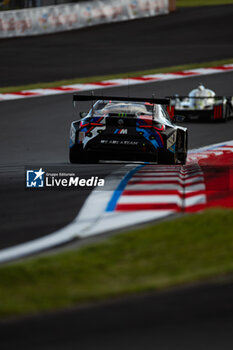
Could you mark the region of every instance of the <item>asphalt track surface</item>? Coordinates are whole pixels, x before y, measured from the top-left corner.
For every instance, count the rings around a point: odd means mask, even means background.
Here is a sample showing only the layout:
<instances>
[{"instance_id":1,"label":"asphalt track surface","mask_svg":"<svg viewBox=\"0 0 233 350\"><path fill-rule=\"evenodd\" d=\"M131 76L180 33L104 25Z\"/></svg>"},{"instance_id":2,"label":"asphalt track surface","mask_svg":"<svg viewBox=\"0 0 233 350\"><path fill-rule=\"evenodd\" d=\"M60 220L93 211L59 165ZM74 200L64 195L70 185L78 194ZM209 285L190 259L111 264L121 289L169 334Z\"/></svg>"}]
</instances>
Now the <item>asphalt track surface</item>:
<instances>
[{"instance_id":1,"label":"asphalt track surface","mask_svg":"<svg viewBox=\"0 0 233 350\"><path fill-rule=\"evenodd\" d=\"M99 176L104 177L123 165L121 164L75 165L68 165L68 143L70 123L73 119L72 112L72 94L44 97L13 101L0 102L1 118L1 124L0 157L1 161L0 172L0 187L1 199L0 222L1 230L0 249L7 247L49 234L71 222L79 211L88 195L88 191L25 191L25 167L29 169L38 168L48 165L53 166L64 172L75 169L81 177ZM153 92L158 97L176 93L186 94L201 80L207 86L215 90L217 94L232 95L232 86L233 72L214 75L162 82L152 83L130 87L130 96L151 96ZM226 123L185 123L189 130L189 149L233 139L233 119ZM128 87L104 89L103 93L127 96Z\"/></svg>"},{"instance_id":2,"label":"asphalt track surface","mask_svg":"<svg viewBox=\"0 0 233 350\"><path fill-rule=\"evenodd\" d=\"M232 301L233 283L220 284L190 288L151 295L130 298L122 301L70 310L52 314L9 321L0 323L0 350L23 349L47 350L100 349L120 349L197 350L231 350L233 346L233 305ZM232 57L231 27L232 5L209 9L182 10L171 16L148 20L148 26L141 20L134 22L131 30L128 23L124 23L125 35L121 37L123 52L112 53L108 60L101 51L115 30L116 39L111 47L120 42L119 24L115 24L108 28L104 26L95 28L94 34L101 38L99 42L92 41L86 43L87 38L91 36L91 29L38 39L8 40L0 42L1 57L0 73L2 86L34 81L38 78L52 80L86 73L97 74L98 69L103 73L143 69L192 62ZM9 246L48 234L70 222L76 215L88 194L75 191L49 192L25 192L24 166L48 164L63 168L68 166L68 140L69 124L72 119L71 102L71 95L61 95L0 103L1 121L0 156L1 161L0 176L1 209L0 214L1 240L0 248ZM175 93L185 94L200 80L219 94L232 95L233 72L216 75L156 83L130 87L130 95L135 96L147 96L155 92L158 97ZM189 144L191 148L233 139L233 120L226 124L188 123L189 131ZM111 164L76 166L81 176L93 174L104 176L120 166ZM138 31L139 23L143 23L143 41L142 50L137 50L131 46L132 40L138 44L140 37ZM99 60L103 56L104 63L98 62L93 73L89 52L95 52ZM103 91L117 95L128 94L127 88L116 88ZM51 51L54 46L58 46L55 52L57 59L53 68ZM153 28L157 42L156 48L151 36L151 28ZM189 34L178 36L185 28L190 28ZM132 53L133 61L126 57L125 52ZM69 49L69 54L62 58L63 50ZM156 28L164 31L164 37L157 33ZM41 52L42 61L39 66L37 58ZM201 38L199 34L200 25L204 27ZM70 49L72 42L67 40L73 37L74 46ZM82 52L77 41L82 41ZM180 16L180 25L174 20ZM211 30L205 31L208 25L212 26ZM77 64L73 64L75 56Z\"/></svg>"},{"instance_id":3,"label":"asphalt track surface","mask_svg":"<svg viewBox=\"0 0 233 350\"><path fill-rule=\"evenodd\" d=\"M216 284L188 288L149 295L135 297L116 302L107 303L90 307L86 307L45 315L0 323L0 337L1 350L29 349L38 350L72 350L76 349L85 350L139 350L143 349L150 350L221 350L232 350L233 344L233 305L232 301L233 283Z\"/></svg>"},{"instance_id":4,"label":"asphalt track surface","mask_svg":"<svg viewBox=\"0 0 233 350\"><path fill-rule=\"evenodd\" d=\"M126 72L165 67L184 64L231 58L233 57L232 30L233 5L223 6L179 9L174 13L168 16L163 16L98 26L75 31L43 36L0 40L0 87L42 82L48 82L57 80Z\"/></svg>"}]
</instances>

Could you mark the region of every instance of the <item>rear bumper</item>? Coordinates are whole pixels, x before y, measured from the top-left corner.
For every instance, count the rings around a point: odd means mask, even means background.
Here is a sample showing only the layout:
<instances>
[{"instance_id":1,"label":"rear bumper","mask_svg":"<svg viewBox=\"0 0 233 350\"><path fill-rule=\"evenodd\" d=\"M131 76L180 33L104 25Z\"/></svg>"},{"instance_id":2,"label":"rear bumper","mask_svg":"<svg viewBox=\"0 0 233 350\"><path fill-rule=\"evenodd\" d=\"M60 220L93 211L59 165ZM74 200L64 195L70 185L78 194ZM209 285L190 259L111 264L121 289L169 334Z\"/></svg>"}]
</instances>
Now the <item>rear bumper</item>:
<instances>
[{"instance_id":1,"label":"rear bumper","mask_svg":"<svg viewBox=\"0 0 233 350\"><path fill-rule=\"evenodd\" d=\"M147 152L119 150L120 151L112 150L104 150L92 149L88 149L83 152L87 155L88 158L93 158L91 157L97 158L100 160L117 160L122 161L120 160L129 161L136 161L153 162L157 162L158 160L158 150L154 150L153 154L152 152Z\"/></svg>"},{"instance_id":2,"label":"rear bumper","mask_svg":"<svg viewBox=\"0 0 233 350\"><path fill-rule=\"evenodd\" d=\"M158 157L158 150L147 140L143 137L127 135L108 135L110 136L103 135L103 137L97 137L89 141L84 149L84 153L90 153L97 156L101 160L128 160L151 161L157 161Z\"/></svg>"}]
</instances>

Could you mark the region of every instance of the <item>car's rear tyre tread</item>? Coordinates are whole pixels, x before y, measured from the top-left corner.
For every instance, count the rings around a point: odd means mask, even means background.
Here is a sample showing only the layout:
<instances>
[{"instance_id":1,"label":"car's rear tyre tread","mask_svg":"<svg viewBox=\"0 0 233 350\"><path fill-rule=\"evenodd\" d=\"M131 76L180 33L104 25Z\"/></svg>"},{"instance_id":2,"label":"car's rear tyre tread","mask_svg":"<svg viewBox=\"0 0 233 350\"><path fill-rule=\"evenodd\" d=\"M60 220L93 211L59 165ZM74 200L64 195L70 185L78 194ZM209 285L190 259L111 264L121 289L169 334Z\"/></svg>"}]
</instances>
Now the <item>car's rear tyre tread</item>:
<instances>
[{"instance_id":1,"label":"car's rear tyre tread","mask_svg":"<svg viewBox=\"0 0 233 350\"><path fill-rule=\"evenodd\" d=\"M83 150L78 147L80 145L74 145L69 151L69 157L70 163L74 163L72 164L78 163L82 164L86 162L87 159L84 158L86 158L83 153Z\"/></svg>"},{"instance_id":2,"label":"car's rear tyre tread","mask_svg":"<svg viewBox=\"0 0 233 350\"><path fill-rule=\"evenodd\" d=\"M169 165L173 165L177 163L177 160L176 153L173 153L169 151L161 151L158 158L158 163L161 164Z\"/></svg>"},{"instance_id":3,"label":"car's rear tyre tread","mask_svg":"<svg viewBox=\"0 0 233 350\"><path fill-rule=\"evenodd\" d=\"M81 146L82 145L74 145L71 149L70 147L69 156L70 163L77 164L86 164L84 163L93 164L97 164L99 161L99 157L96 155L92 155L94 154L84 152Z\"/></svg>"}]
</instances>

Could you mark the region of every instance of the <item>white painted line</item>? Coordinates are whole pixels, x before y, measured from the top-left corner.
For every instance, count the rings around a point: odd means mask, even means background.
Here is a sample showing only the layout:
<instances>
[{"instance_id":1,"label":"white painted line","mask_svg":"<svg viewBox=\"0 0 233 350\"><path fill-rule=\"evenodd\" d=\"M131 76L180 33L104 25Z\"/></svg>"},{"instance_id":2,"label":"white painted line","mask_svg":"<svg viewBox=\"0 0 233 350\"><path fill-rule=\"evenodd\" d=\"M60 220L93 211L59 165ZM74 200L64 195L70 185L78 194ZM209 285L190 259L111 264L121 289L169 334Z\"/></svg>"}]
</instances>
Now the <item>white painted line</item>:
<instances>
[{"instance_id":1,"label":"white painted line","mask_svg":"<svg viewBox=\"0 0 233 350\"><path fill-rule=\"evenodd\" d=\"M188 207L198 204L205 204L206 202L206 196L204 195L196 195L198 196L189 197L184 199L184 207Z\"/></svg>"},{"instance_id":2,"label":"white painted line","mask_svg":"<svg viewBox=\"0 0 233 350\"><path fill-rule=\"evenodd\" d=\"M178 182L185 185L191 183L193 183L203 181L203 176L198 176L191 178L187 178L183 179L179 177L160 177L156 178L152 177L151 178L145 177L132 178L129 183L129 185L133 185L138 183L142 181L144 182L143 184L153 185L153 182L159 182L167 184L173 184L174 182Z\"/></svg>"},{"instance_id":3,"label":"white painted line","mask_svg":"<svg viewBox=\"0 0 233 350\"><path fill-rule=\"evenodd\" d=\"M157 220L166 217L175 213L175 210L161 210L157 211L153 210L141 211L139 210L135 212L104 212L93 227L92 225L89 230L84 232L84 231L80 233L79 237L84 238L99 234L106 232L110 230L118 230L126 227L143 223L150 221Z\"/></svg>"},{"instance_id":4,"label":"white painted line","mask_svg":"<svg viewBox=\"0 0 233 350\"><path fill-rule=\"evenodd\" d=\"M152 176L153 178L156 177L165 176L169 175L170 176L175 175L179 175L180 173L179 171L173 172L175 171L169 172L164 172L166 171L161 172L157 171L158 172L154 171L149 171L149 170L147 171L139 171L135 174L133 178L136 178L144 176L148 177Z\"/></svg>"},{"instance_id":5,"label":"white painted line","mask_svg":"<svg viewBox=\"0 0 233 350\"><path fill-rule=\"evenodd\" d=\"M181 176L173 176L165 177L159 176L145 176L147 177L141 176L135 176L130 180L129 184L132 184L143 181L144 182L162 182L171 183L175 181L179 181L181 183L188 184L186 183L202 181L203 180L203 176L200 176L200 173L194 176L192 175L191 179L189 175L185 176L179 175Z\"/></svg>"},{"instance_id":6,"label":"white painted line","mask_svg":"<svg viewBox=\"0 0 233 350\"><path fill-rule=\"evenodd\" d=\"M133 196L123 195L121 196L118 202L118 204L129 204L138 203L138 204L145 203L143 204L150 203L181 203L181 199L179 195L145 195L141 194L143 195L137 195Z\"/></svg>"},{"instance_id":7,"label":"white painted line","mask_svg":"<svg viewBox=\"0 0 233 350\"><path fill-rule=\"evenodd\" d=\"M205 190L205 186L203 182L201 182L199 183L190 185L185 187L185 192L189 192L198 191Z\"/></svg>"}]
</instances>

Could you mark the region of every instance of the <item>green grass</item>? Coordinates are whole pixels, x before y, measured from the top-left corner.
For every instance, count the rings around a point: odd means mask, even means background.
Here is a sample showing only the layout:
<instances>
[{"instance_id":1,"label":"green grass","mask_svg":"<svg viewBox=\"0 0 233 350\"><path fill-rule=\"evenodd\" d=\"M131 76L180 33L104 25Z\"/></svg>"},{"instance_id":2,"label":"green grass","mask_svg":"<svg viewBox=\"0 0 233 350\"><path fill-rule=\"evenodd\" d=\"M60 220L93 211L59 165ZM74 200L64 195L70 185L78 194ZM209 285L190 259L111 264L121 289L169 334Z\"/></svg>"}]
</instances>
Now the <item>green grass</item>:
<instances>
[{"instance_id":1,"label":"green grass","mask_svg":"<svg viewBox=\"0 0 233 350\"><path fill-rule=\"evenodd\" d=\"M155 69L141 71L118 74L107 75L99 76L95 76L83 78L77 78L65 80L56 81L47 83L39 82L35 84L6 87L0 88L0 93L11 92L15 92L24 90L28 90L40 88L48 88L65 85L69 85L73 84L94 82L122 78L133 77L152 74L172 72L191 69L209 67L216 66L226 64L233 63L233 58L227 59L215 61L199 63L195 63L191 64L175 66L168 67Z\"/></svg>"},{"instance_id":2,"label":"green grass","mask_svg":"<svg viewBox=\"0 0 233 350\"><path fill-rule=\"evenodd\" d=\"M179 7L186 7L201 6L205 6L222 5L233 4L233 0L176 0L176 6Z\"/></svg>"},{"instance_id":3,"label":"green grass","mask_svg":"<svg viewBox=\"0 0 233 350\"><path fill-rule=\"evenodd\" d=\"M111 237L102 242L87 246L77 251L72 251L56 255L35 259L0 267L0 318L62 308L98 300L148 291L154 291L191 282L200 281L224 274L231 274L233 270L233 211L219 209L181 218Z\"/></svg>"}]
</instances>

